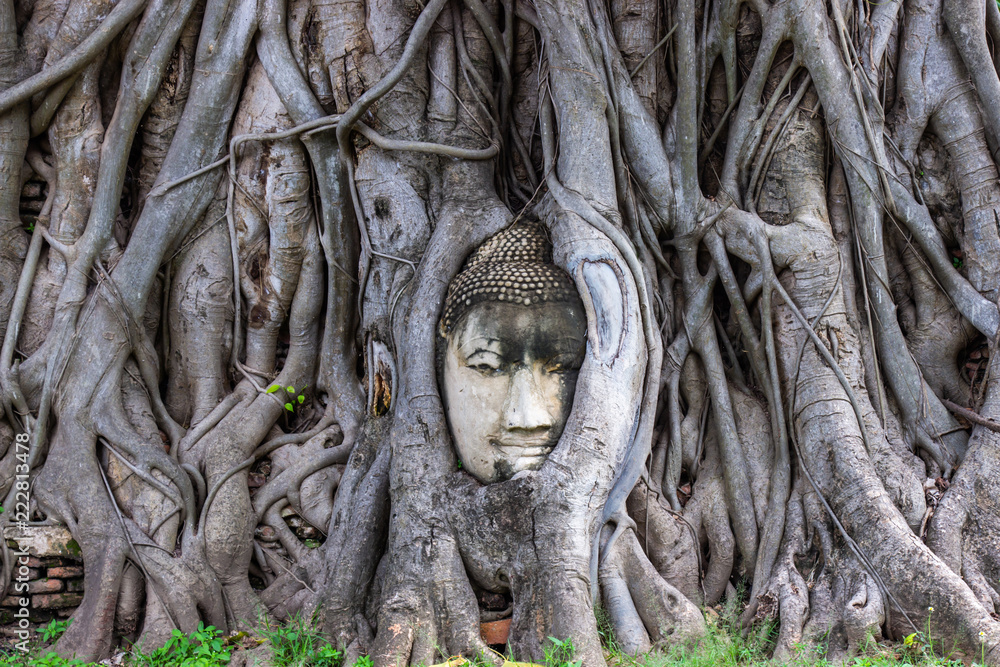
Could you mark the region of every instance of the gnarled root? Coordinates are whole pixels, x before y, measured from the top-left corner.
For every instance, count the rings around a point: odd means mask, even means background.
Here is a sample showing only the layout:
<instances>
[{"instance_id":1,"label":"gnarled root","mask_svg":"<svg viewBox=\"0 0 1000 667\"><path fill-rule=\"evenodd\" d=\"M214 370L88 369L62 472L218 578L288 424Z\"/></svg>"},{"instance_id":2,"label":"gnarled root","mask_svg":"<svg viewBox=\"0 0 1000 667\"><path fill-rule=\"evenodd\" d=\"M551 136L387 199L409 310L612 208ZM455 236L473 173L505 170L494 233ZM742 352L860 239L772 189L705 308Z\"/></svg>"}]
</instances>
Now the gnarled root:
<instances>
[{"instance_id":1,"label":"gnarled root","mask_svg":"<svg viewBox=\"0 0 1000 667\"><path fill-rule=\"evenodd\" d=\"M706 627L700 610L686 596L660 576L642 550L634 531L626 530L620 536L602 561L599 572L604 603L611 619L615 634L623 651L630 654L646 652L652 643L674 645L692 642L705 635Z\"/></svg>"}]
</instances>

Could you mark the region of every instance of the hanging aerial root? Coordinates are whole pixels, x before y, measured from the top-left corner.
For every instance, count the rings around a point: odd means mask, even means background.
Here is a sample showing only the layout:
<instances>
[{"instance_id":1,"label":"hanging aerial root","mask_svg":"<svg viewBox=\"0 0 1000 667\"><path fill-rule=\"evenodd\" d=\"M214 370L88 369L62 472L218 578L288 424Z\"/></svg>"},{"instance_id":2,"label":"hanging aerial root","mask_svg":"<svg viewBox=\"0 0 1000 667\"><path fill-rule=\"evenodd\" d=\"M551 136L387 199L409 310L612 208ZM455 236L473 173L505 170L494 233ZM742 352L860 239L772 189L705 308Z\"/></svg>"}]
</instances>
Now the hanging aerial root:
<instances>
[{"instance_id":1,"label":"hanging aerial root","mask_svg":"<svg viewBox=\"0 0 1000 667\"><path fill-rule=\"evenodd\" d=\"M3 91L0 95L0 113L6 112L18 104L70 76L77 74L92 60L107 49L109 45L129 23L133 21L145 9L147 0L128 0L116 5L102 24L72 51L55 64L48 67L41 72Z\"/></svg>"}]
</instances>

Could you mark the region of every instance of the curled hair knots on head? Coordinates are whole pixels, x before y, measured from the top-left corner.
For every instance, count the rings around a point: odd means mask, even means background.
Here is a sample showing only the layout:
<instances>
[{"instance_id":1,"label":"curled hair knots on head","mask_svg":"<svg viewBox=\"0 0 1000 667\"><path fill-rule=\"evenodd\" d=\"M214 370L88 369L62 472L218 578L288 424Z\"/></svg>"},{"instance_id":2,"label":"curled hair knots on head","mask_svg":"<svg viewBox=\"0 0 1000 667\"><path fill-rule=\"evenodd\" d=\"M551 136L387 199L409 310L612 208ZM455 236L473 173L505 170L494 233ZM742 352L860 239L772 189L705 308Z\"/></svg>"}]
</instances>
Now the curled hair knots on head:
<instances>
[{"instance_id":1,"label":"curled hair knots on head","mask_svg":"<svg viewBox=\"0 0 1000 667\"><path fill-rule=\"evenodd\" d=\"M462 316L474 305L488 301L510 303L528 306L550 302L578 303L580 299L574 284L568 274L552 262L551 246L541 226L535 222L518 222L490 238L470 255L461 271L449 287L440 324L441 336L449 334Z\"/></svg>"}]
</instances>

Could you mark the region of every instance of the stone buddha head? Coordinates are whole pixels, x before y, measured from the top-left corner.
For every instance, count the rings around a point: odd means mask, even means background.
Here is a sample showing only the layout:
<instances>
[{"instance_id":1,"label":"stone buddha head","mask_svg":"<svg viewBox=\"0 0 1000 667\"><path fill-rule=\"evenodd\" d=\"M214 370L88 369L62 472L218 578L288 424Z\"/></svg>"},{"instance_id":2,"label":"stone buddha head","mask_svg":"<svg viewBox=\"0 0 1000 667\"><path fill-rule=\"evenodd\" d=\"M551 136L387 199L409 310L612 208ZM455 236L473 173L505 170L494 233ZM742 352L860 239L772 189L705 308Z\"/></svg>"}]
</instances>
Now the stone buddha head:
<instances>
[{"instance_id":1,"label":"stone buddha head","mask_svg":"<svg viewBox=\"0 0 1000 667\"><path fill-rule=\"evenodd\" d=\"M576 380L585 351L586 321L582 304L571 278L551 261L551 246L538 223L518 223L491 238L470 256L461 272L450 285L440 326L445 342L442 387L447 418L462 468L484 484L503 481L524 470L538 470L558 442L571 409Z\"/></svg>"}]
</instances>

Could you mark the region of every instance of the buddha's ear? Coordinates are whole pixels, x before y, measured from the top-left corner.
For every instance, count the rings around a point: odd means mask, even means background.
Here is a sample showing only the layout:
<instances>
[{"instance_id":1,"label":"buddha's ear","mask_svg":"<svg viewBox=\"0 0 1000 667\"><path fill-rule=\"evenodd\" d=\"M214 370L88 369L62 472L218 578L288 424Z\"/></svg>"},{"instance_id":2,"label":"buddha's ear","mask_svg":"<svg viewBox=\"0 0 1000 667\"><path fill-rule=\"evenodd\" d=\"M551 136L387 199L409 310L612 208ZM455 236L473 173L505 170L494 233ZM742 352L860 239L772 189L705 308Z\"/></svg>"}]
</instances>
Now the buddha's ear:
<instances>
[{"instance_id":1,"label":"buddha's ear","mask_svg":"<svg viewBox=\"0 0 1000 667\"><path fill-rule=\"evenodd\" d=\"M616 264L603 260L582 260L577 267L577 284L586 286L581 295L585 310L588 330L588 339L595 358L603 365L610 365L620 352L624 337L624 325L626 318L624 295L625 291L624 278Z\"/></svg>"}]
</instances>

